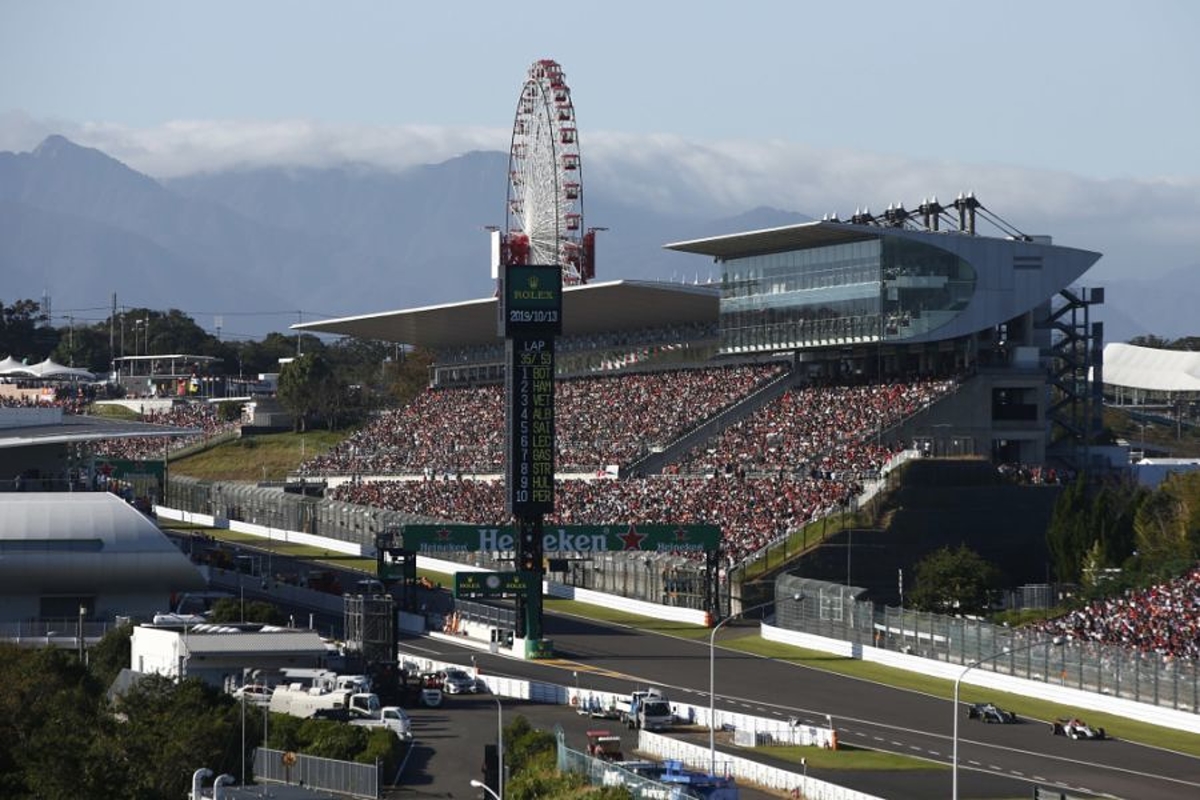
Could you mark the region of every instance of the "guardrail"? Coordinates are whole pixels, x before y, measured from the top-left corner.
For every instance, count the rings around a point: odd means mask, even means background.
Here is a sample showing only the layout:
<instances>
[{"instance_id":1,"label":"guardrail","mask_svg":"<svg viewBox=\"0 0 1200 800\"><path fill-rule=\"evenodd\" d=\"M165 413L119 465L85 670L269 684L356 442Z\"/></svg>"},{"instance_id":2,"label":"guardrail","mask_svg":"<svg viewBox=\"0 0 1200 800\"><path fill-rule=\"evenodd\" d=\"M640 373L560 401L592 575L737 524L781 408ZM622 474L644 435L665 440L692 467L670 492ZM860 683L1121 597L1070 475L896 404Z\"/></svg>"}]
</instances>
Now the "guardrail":
<instances>
[{"instance_id":1,"label":"guardrail","mask_svg":"<svg viewBox=\"0 0 1200 800\"><path fill-rule=\"evenodd\" d=\"M343 795L374 800L381 797L381 785L379 764L364 764L317 757L293 752L256 748L254 753L253 772L255 780L288 785L299 785L314 789L330 791Z\"/></svg>"}]
</instances>

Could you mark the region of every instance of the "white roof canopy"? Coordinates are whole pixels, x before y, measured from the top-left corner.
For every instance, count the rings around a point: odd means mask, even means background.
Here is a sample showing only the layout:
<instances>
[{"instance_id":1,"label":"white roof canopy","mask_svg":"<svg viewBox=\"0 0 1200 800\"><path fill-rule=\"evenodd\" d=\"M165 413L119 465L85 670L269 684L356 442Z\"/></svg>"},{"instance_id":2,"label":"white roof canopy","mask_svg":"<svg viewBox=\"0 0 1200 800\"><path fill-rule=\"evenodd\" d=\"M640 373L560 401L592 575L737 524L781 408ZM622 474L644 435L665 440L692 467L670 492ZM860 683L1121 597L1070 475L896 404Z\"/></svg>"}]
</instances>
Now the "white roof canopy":
<instances>
[{"instance_id":1,"label":"white roof canopy","mask_svg":"<svg viewBox=\"0 0 1200 800\"><path fill-rule=\"evenodd\" d=\"M1103 379L1105 384L1157 392L1200 392L1200 353L1149 348L1119 343L1110 343L1105 346L1103 356Z\"/></svg>"}]
</instances>

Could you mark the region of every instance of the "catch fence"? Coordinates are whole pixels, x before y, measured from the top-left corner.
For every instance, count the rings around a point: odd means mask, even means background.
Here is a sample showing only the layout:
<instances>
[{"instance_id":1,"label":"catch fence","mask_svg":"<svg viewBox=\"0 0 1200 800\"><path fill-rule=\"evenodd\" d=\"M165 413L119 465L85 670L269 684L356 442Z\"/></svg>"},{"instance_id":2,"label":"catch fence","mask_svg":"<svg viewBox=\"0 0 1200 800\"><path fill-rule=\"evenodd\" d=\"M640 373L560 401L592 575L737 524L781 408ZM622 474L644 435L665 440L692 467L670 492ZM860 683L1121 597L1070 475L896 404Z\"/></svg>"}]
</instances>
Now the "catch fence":
<instances>
[{"instance_id":1,"label":"catch fence","mask_svg":"<svg viewBox=\"0 0 1200 800\"><path fill-rule=\"evenodd\" d=\"M776 624L783 628L965 666L982 660L975 668L1195 714L1200 706L1200 671L1192 661L1092 642L1067 641L1055 647L1053 634L968 619L882 606L856 599L861 590L790 575L781 577L776 586Z\"/></svg>"}]
</instances>

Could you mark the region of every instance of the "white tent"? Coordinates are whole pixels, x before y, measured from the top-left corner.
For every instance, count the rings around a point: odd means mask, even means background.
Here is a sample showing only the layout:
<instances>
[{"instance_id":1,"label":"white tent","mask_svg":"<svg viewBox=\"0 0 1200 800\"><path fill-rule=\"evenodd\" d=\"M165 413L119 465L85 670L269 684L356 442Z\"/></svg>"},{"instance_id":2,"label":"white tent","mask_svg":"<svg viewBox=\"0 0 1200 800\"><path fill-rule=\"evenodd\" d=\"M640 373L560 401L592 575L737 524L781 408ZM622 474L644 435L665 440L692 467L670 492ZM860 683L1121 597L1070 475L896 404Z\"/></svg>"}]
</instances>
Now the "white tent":
<instances>
[{"instance_id":1,"label":"white tent","mask_svg":"<svg viewBox=\"0 0 1200 800\"><path fill-rule=\"evenodd\" d=\"M0 361L0 377L24 377L33 376L29 366L21 362L10 356Z\"/></svg>"},{"instance_id":2,"label":"white tent","mask_svg":"<svg viewBox=\"0 0 1200 800\"><path fill-rule=\"evenodd\" d=\"M82 369L69 367L53 362L49 357L43 361L28 368L33 376L44 379L74 380L95 380L95 375L89 371Z\"/></svg>"}]
</instances>

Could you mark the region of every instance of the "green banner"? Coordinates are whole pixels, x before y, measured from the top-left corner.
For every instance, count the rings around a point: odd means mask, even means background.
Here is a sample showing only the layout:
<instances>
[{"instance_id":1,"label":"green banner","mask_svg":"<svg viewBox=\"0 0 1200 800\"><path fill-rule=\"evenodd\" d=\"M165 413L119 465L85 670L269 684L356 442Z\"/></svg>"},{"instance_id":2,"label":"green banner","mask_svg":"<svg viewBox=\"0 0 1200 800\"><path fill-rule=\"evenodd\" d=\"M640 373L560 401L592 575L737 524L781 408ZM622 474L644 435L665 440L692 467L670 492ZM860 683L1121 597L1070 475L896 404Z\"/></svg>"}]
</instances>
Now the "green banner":
<instances>
[{"instance_id":1,"label":"green banner","mask_svg":"<svg viewBox=\"0 0 1200 800\"><path fill-rule=\"evenodd\" d=\"M718 550L722 533L717 525L622 524L618 525L586 525L544 526L543 552L566 552L580 554L595 552L701 552ZM428 555L455 552L515 551L515 529L510 526L433 525L401 525L401 534L404 548Z\"/></svg>"}]
</instances>

